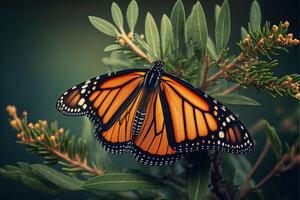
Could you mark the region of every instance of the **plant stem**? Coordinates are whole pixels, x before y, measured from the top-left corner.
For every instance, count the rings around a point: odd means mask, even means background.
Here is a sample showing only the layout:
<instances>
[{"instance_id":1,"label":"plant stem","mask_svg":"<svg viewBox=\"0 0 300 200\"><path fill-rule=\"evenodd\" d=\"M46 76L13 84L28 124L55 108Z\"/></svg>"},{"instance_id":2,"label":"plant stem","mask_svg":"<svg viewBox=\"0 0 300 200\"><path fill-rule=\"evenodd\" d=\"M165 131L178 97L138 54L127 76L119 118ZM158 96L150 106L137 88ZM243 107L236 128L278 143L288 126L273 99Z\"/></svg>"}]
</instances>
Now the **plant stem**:
<instances>
[{"instance_id":1,"label":"plant stem","mask_svg":"<svg viewBox=\"0 0 300 200\"><path fill-rule=\"evenodd\" d=\"M205 57L205 64L204 68L205 66L204 72L203 79L202 77L202 82L199 87L201 90L205 90L207 87L208 86L206 81L208 74L209 69L211 61L210 62L210 58L207 54Z\"/></svg>"},{"instance_id":2,"label":"plant stem","mask_svg":"<svg viewBox=\"0 0 300 200\"><path fill-rule=\"evenodd\" d=\"M256 184L255 188L259 188L271 178L281 169L284 163L287 159L287 155L284 155L275 166L272 170L272 171L267 174L261 181L258 181L260 182Z\"/></svg>"},{"instance_id":3,"label":"plant stem","mask_svg":"<svg viewBox=\"0 0 300 200\"><path fill-rule=\"evenodd\" d=\"M258 158L255 163L251 169L249 173L246 177L241 190L239 199L241 199L249 191L248 188L249 183L250 179L257 169L264 159L270 147L271 143L269 139L267 139L267 142L266 142L264 147Z\"/></svg>"},{"instance_id":4,"label":"plant stem","mask_svg":"<svg viewBox=\"0 0 300 200\"><path fill-rule=\"evenodd\" d=\"M124 33L119 34L119 37L125 40L126 43L132 50L133 51L139 56L145 59L146 59L147 62L151 64L153 61L153 59L145 54L141 49L137 46L127 37L126 33L122 32Z\"/></svg>"},{"instance_id":5,"label":"plant stem","mask_svg":"<svg viewBox=\"0 0 300 200\"><path fill-rule=\"evenodd\" d=\"M237 83L233 85L227 89L223 91L223 95L225 96L228 95L233 92L238 88L241 86L239 85L241 84Z\"/></svg>"},{"instance_id":6,"label":"plant stem","mask_svg":"<svg viewBox=\"0 0 300 200\"><path fill-rule=\"evenodd\" d=\"M231 199L228 193L225 188L221 185L222 178L220 166L219 152L217 151L215 151L211 156L212 168L211 177L212 191L218 198L223 200L227 200Z\"/></svg>"},{"instance_id":7,"label":"plant stem","mask_svg":"<svg viewBox=\"0 0 300 200\"><path fill-rule=\"evenodd\" d=\"M227 64L226 65L221 67L221 68L218 72L207 79L206 82L207 85L212 82L215 81L220 78L223 77L226 72L226 71L230 70L236 66L240 60L242 60L244 54L242 53L240 53L231 63Z\"/></svg>"},{"instance_id":8,"label":"plant stem","mask_svg":"<svg viewBox=\"0 0 300 200\"><path fill-rule=\"evenodd\" d=\"M50 151L58 157L68 162L74 166L78 167L90 173L98 176L103 174L103 171L95 167L91 167L87 164L87 160L86 159L82 162L79 157L75 156L75 158L74 159L70 158L68 154L55 149L49 148L47 149Z\"/></svg>"}]
</instances>

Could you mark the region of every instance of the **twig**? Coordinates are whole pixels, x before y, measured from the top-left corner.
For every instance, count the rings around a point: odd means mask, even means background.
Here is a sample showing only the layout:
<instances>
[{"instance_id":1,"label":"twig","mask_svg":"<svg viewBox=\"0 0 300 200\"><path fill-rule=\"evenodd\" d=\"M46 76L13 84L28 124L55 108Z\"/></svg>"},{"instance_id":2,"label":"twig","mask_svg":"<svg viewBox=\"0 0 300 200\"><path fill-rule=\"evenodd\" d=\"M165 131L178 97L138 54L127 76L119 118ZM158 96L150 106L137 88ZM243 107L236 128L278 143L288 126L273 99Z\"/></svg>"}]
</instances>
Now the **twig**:
<instances>
[{"instance_id":1,"label":"twig","mask_svg":"<svg viewBox=\"0 0 300 200\"><path fill-rule=\"evenodd\" d=\"M91 167L87 164L87 160L86 159L82 162L79 157L74 156L76 157L73 159L71 159L67 153L60 152L60 151L55 149L49 148L47 149L50 151L58 157L68 162L72 165L76 167L78 167L90 173L98 176L103 174L104 172L101 170L95 167Z\"/></svg>"},{"instance_id":2,"label":"twig","mask_svg":"<svg viewBox=\"0 0 300 200\"><path fill-rule=\"evenodd\" d=\"M267 142L266 142L264 147L258 158L248 174L245 179L241 190L239 199L241 199L247 192L248 194L248 187L250 179L255 172L266 156L271 144L269 139L267 139Z\"/></svg>"},{"instance_id":3,"label":"twig","mask_svg":"<svg viewBox=\"0 0 300 200\"><path fill-rule=\"evenodd\" d=\"M226 190L221 184L222 178L220 166L219 153L218 151L215 151L211 157L212 167L211 178L212 192L220 199L225 200L229 200L231 199L230 196Z\"/></svg>"},{"instance_id":4,"label":"twig","mask_svg":"<svg viewBox=\"0 0 300 200\"><path fill-rule=\"evenodd\" d=\"M151 64L153 61L153 59L145 54L141 49L132 42L132 40L130 40L126 34L127 33L122 32L124 33L119 34L119 38L122 38L131 49L139 56L147 60L147 62Z\"/></svg>"},{"instance_id":5,"label":"twig","mask_svg":"<svg viewBox=\"0 0 300 200\"><path fill-rule=\"evenodd\" d=\"M48 145L45 141L45 139L41 139L43 134L43 137L45 137L45 134L49 134L46 131L46 125L41 126L38 122L35 127L38 131L45 132L41 135L36 137L32 137L35 135L30 136L26 136L24 133L26 132L25 129L28 126L29 130L32 126L33 129L33 123L25 124L25 128L23 126L21 122L21 120L17 114L17 110L15 106L9 105L11 106L7 106L7 111L9 115L11 118L10 123L12 127L21 132L16 136L21 140L20 142L21 144L30 145L35 145L39 144L41 147L46 149L50 152L54 154L56 157L69 163L73 166L95 175L101 175L103 174L103 170L99 169L98 168L89 166L87 161L86 158L82 159L77 155L76 154L73 158L66 152L59 150L59 146L55 138L60 136L58 135L53 135L50 137L51 143L54 145ZM57 133L55 134L63 134L63 129L59 129ZM23 112L23 117L27 117L27 112Z\"/></svg>"},{"instance_id":6,"label":"twig","mask_svg":"<svg viewBox=\"0 0 300 200\"><path fill-rule=\"evenodd\" d=\"M237 83L233 85L227 89L223 91L223 96L229 95L229 94L233 92L238 88L241 86L239 85L241 84Z\"/></svg>"},{"instance_id":7,"label":"twig","mask_svg":"<svg viewBox=\"0 0 300 200\"><path fill-rule=\"evenodd\" d=\"M226 71L230 70L236 66L240 60L242 60L244 54L242 53L240 53L239 56L237 56L231 63L224 65L226 66L221 67L221 68L218 72L207 79L206 82L207 85L212 82L220 78L221 77L223 77L226 72Z\"/></svg>"},{"instance_id":8,"label":"twig","mask_svg":"<svg viewBox=\"0 0 300 200\"><path fill-rule=\"evenodd\" d=\"M200 89L204 91L207 87L207 83L206 81L208 74L209 69L211 61L210 62L210 58L207 54L205 57L205 59L204 74L202 80L202 82L199 87L200 87Z\"/></svg>"}]
</instances>

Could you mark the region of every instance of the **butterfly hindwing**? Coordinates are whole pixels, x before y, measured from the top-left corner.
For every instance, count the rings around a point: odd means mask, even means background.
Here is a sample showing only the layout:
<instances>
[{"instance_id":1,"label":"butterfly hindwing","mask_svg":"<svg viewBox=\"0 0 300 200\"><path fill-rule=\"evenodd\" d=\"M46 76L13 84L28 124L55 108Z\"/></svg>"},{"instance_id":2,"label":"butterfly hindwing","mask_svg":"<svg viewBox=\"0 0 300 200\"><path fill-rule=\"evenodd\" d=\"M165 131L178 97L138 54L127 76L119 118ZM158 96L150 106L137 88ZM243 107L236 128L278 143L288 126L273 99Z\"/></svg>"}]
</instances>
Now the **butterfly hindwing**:
<instances>
[{"instance_id":1,"label":"butterfly hindwing","mask_svg":"<svg viewBox=\"0 0 300 200\"><path fill-rule=\"evenodd\" d=\"M219 102L211 97L205 94L200 90L193 87L193 86L186 82L169 74L165 74L161 79L161 83L160 87L165 104L163 108L168 127L168 137L171 146L179 152L190 152L197 151L201 149L206 150L213 149L233 153L242 154L246 154L251 151L254 145L252 140L244 126L235 115Z\"/></svg>"},{"instance_id":2,"label":"butterfly hindwing","mask_svg":"<svg viewBox=\"0 0 300 200\"><path fill-rule=\"evenodd\" d=\"M106 150L115 153L121 153L125 151L132 139L131 126L131 122L134 117L139 96L142 89L145 72L145 70L124 70L114 73L108 74L94 78L75 86L64 93L57 102L57 109L65 115L84 115L88 116L95 127L95 135Z\"/></svg>"},{"instance_id":3,"label":"butterfly hindwing","mask_svg":"<svg viewBox=\"0 0 300 200\"><path fill-rule=\"evenodd\" d=\"M134 138L133 145L131 152L134 157L140 162L144 164L151 165L164 165L171 164L183 156L171 147L168 140L166 124L164 118L159 89L158 91L153 92L149 98L147 105L145 118L139 132L138 137Z\"/></svg>"}]
</instances>

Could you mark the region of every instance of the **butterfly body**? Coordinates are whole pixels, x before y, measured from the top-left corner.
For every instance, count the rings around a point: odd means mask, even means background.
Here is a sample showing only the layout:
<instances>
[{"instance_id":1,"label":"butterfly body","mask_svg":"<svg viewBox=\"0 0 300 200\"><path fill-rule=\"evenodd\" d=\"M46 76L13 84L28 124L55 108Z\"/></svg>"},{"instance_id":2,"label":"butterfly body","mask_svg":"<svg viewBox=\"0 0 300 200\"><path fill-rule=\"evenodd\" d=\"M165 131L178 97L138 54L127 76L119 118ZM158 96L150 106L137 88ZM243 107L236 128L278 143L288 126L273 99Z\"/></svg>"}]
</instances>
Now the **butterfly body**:
<instances>
[{"instance_id":1,"label":"butterfly body","mask_svg":"<svg viewBox=\"0 0 300 200\"><path fill-rule=\"evenodd\" d=\"M67 115L87 115L95 127L95 135L104 148L111 153L121 153L130 152L139 162L149 165L164 165L173 163L187 153L200 150L208 150L212 149L239 154L246 154L253 150L253 141L245 128L235 115L219 102L183 80L165 72L162 67L164 63L160 61L155 61L150 69L133 69L120 71L94 78L71 88L60 97L57 103L58 110Z\"/></svg>"}]
</instances>

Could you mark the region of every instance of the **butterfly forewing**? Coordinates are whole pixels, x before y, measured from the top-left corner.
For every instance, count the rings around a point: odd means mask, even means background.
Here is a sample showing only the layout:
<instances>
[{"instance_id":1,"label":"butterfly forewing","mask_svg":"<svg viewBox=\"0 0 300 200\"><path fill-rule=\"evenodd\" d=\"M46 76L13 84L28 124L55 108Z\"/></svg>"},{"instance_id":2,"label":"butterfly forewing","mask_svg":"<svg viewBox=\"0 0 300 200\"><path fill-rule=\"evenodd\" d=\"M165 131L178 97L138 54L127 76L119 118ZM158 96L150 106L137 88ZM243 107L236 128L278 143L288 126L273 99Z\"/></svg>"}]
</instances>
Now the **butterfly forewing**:
<instances>
[{"instance_id":1,"label":"butterfly forewing","mask_svg":"<svg viewBox=\"0 0 300 200\"><path fill-rule=\"evenodd\" d=\"M140 94L142 90L145 72L147 70L125 70L110 74L108 74L94 78L75 86L64 93L57 102L57 107L60 112L67 115L84 115L88 116L95 127L96 127L95 132L96 136L107 150L114 153L120 153L125 151L132 139L131 128L132 120L134 117Z\"/></svg>"},{"instance_id":2,"label":"butterfly forewing","mask_svg":"<svg viewBox=\"0 0 300 200\"><path fill-rule=\"evenodd\" d=\"M248 132L236 116L218 101L205 94L200 90L195 88L188 83L180 79L168 74L167 74L161 78L161 83L160 88L162 92L162 96L164 107L164 115L167 116L166 121L168 132L168 137L171 146L179 152L190 152L197 151L200 149L207 150L212 149L224 151L232 153L242 154L246 154L253 149L253 142Z\"/></svg>"}]
</instances>

